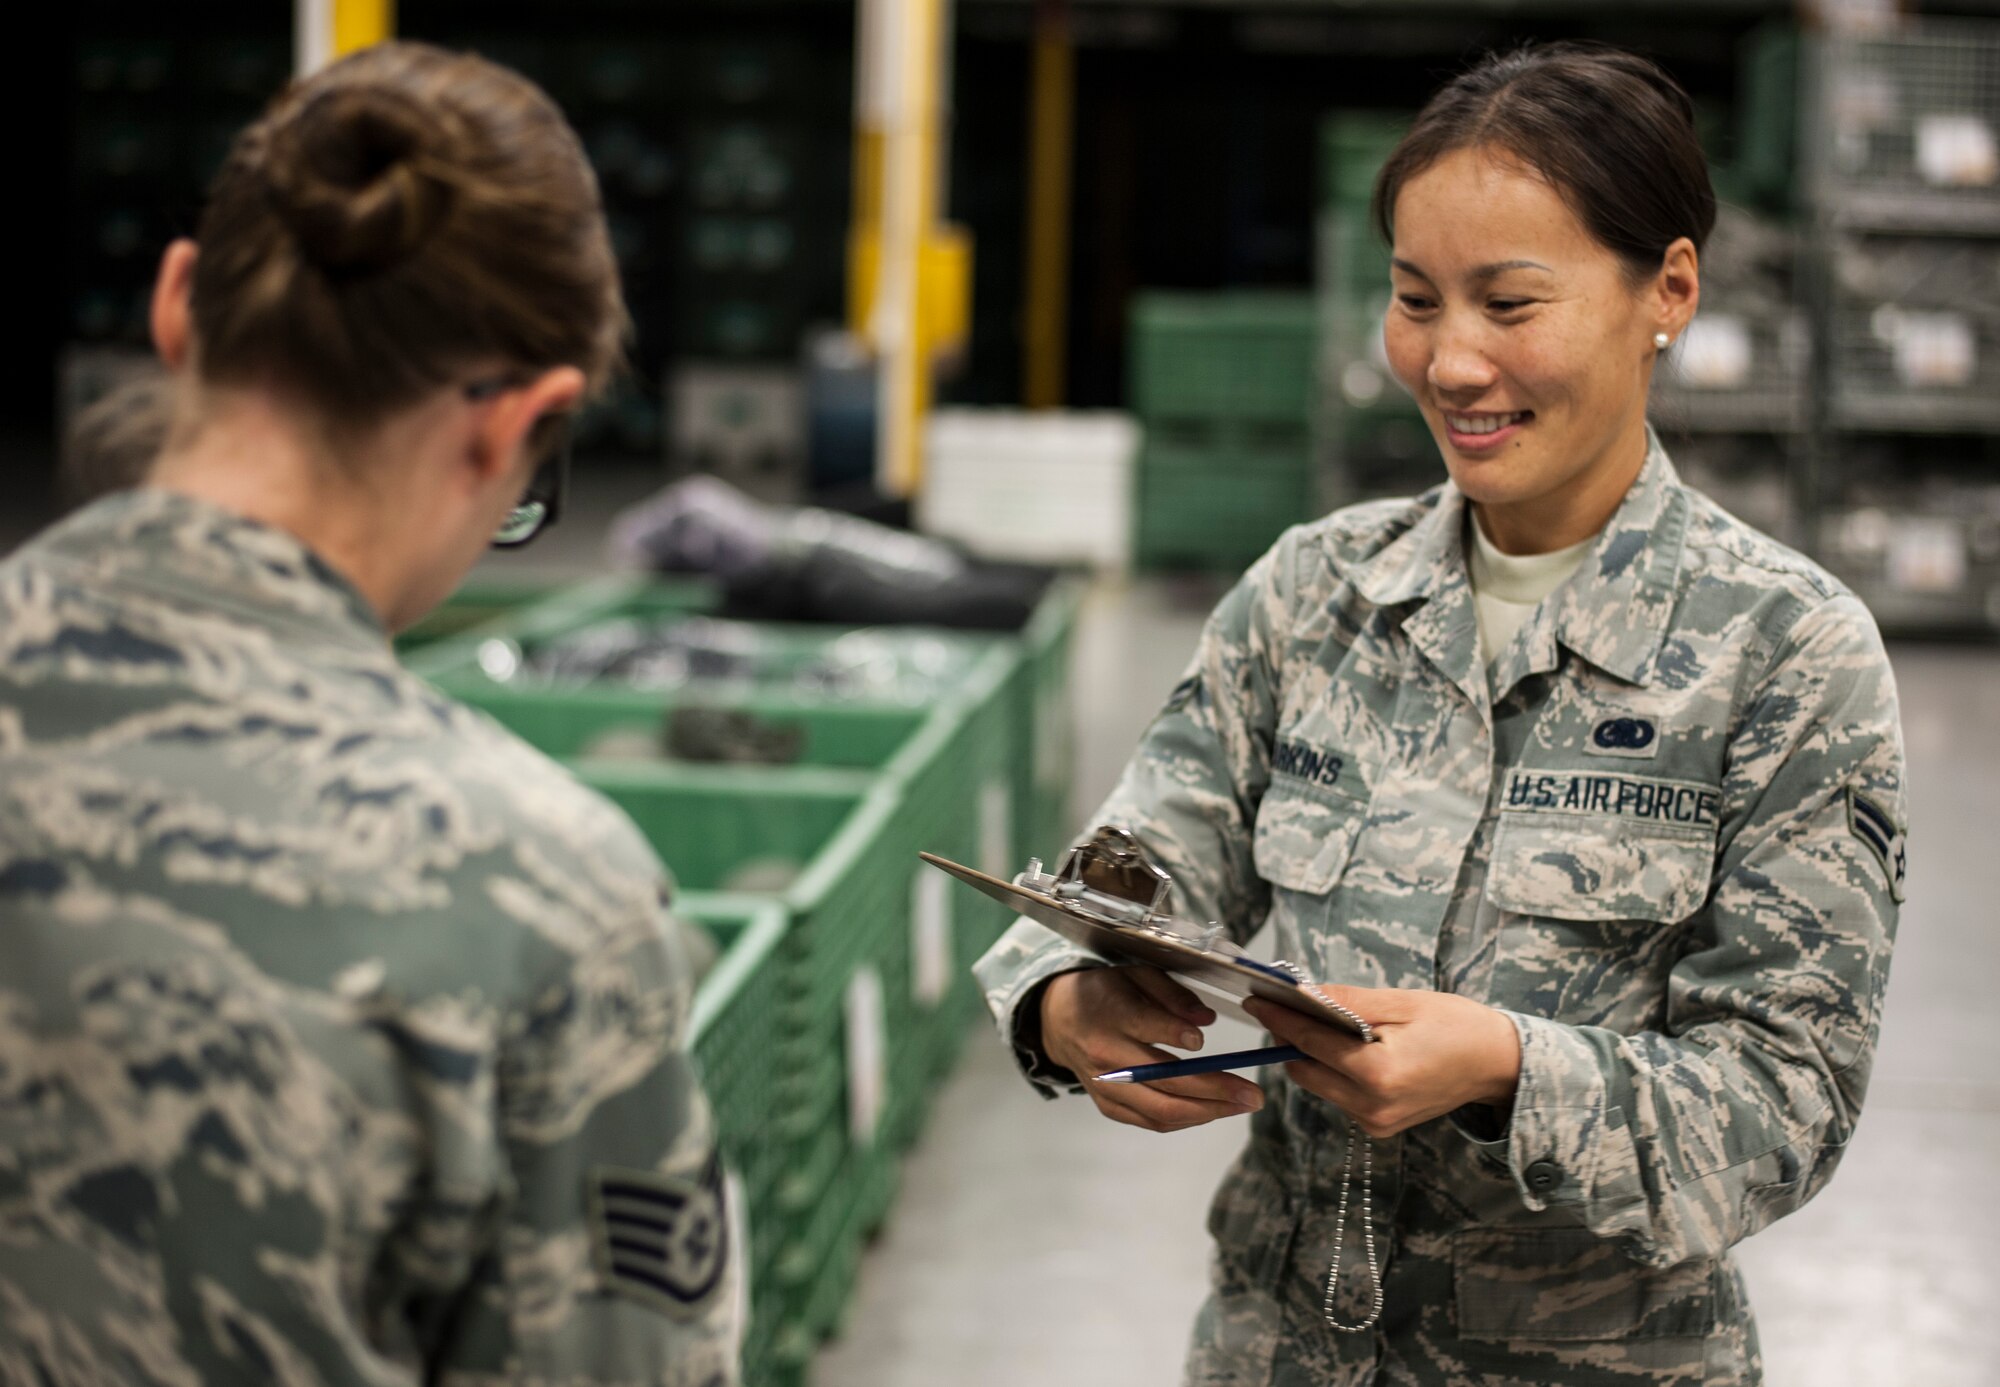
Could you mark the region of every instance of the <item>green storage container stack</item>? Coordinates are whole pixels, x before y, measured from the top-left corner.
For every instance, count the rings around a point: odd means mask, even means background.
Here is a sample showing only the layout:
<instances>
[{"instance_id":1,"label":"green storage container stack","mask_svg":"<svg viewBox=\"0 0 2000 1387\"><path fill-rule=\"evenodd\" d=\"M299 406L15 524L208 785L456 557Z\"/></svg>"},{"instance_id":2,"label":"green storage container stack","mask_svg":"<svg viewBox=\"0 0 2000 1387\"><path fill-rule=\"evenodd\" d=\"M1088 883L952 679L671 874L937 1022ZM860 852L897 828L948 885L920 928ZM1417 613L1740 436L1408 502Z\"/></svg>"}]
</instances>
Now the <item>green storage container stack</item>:
<instances>
[{"instance_id":1,"label":"green storage container stack","mask_svg":"<svg viewBox=\"0 0 2000 1387\"><path fill-rule=\"evenodd\" d=\"M1018 870L1013 707L1008 698L1023 666L1012 642L995 644L960 688L933 712L923 728L898 754L888 771L904 787L907 842L903 897L907 947L900 953L909 970L891 980L887 999L894 1029L915 1042L898 1048L893 1057L889 1129L893 1140L905 1146L918 1135L935 1084L950 1071L981 999L969 966L998 936L1010 912L918 861L918 852L931 852L1007 879Z\"/></svg>"},{"instance_id":2,"label":"green storage container stack","mask_svg":"<svg viewBox=\"0 0 2000 1387\"><path fill-rule=\"evenodd\" d=\"M1031 855L1055 862L1077 831L1070 803L1076 749L1075 720L1071 699L1072 657L1084 589L1082 582L1072 579L1057 583L1022 633L1022 664L1013 703L1016 774L1017 862L1014 871Z\"/></svg>"},{"instance_id":3,"label":"green storage container stack","mask_svg":"<svg viewBox=\"0 0 2000 1387\"><path fill-rule=\"evenodd\" d=\"M529 578L504 578L473 575L443 603L396 637L396 649L404 656L446 640L464 636L552 597L562 585L552 581Z\"/></svg>"},{"instance_id":4,"label":"green storage container stack","mask_svg":"<svg viewBox=\"0 0 2000 1387\"><path fill-rule=\"evenodd\" d=\"M714 1095L724 1147L747 1204L753 1321L745 1359L745 1382L761 1387L799 1381L820 1338L840 1324L862 1244L891 1206L901 1153L920 1132L930 1099L983 1007L968 968L1011 918L1005 910L917 862L929 850L1010 876L1026 854L1025 836L1066 837L1067 747L1039 748L1044 728L1067 740L1067 671L1079 592L1059 584L1019 638L911 632L945 655L943 685L833 700L779 679L649 690L607 680L570 687L522 670L542 642L606 622L703 614L715 604L712 590L622 578L584 583L415 651L411 667L570 766L629 813L676 875L681 913L711 930L725 952L698 996L695 1048ZM725 709L798 734L799 760L783 765L693 763L647 754L676 708ZM765 625L756 629L779 674L847 634L839 627ZM776 939L745 910L777 911Z\"/></svg>"},{"instance_id":5,"label":"green storage container stack","mask_svg":"<svg viewBox=\"0 0 2000 1387\"><path fill-rule=\"evenodd\" d=\"M740 1244L751 1292L743 1377L750 1383L771 1384L786 1380L776 1349L789 1317L777 1274L788 1226L778 1217L789 1141L768 1139L773 1114L802 1112L802 1065L782 1049L774 1056L773 1017L785 1015L793 1002L780 955L788 923L783 905L763 898L689 893L677 901L679 915L707 931L721 955L698 991L687 1038L715 1111L723 1157L746 1225Z\"/></svg>"},{"instance_id":6,"label":"green storage container stack","mask_svg":"<svg viewBox=\"0 0 2000 1387\"><path fill-rule=\"evenodd\" d=\"M1391 297L1389 252L1371 224L1371 200L1378 171L1408 126L1410 116L1398 112L1342 111L1326 116L1320 131L1320 212L1317 253L1318 309L1323 330L1322 381L1315 421L1323 469L1318 496L1324 509L1375 496L1413 492L1436 480L1435 450L1417 407L1393 377L1382 344L1381 325Z\"/></svg>"},{"instance_id":7,"label":"green storage container stack","mask_svg":"<svg viewBox=\"0 0 2000 1387\"><path fill-rule=\"evenodd\" d=\"M1315 313L1309 294L1232 292L1216 294L1145 294L1135 300L1132 315L1129 399L1145 433L1137 482L1135 556L1143 566L1240 569L1261 554L1285 528L1314 513L1309 428L1316 346Z\"/></svg>"}]
</instances>

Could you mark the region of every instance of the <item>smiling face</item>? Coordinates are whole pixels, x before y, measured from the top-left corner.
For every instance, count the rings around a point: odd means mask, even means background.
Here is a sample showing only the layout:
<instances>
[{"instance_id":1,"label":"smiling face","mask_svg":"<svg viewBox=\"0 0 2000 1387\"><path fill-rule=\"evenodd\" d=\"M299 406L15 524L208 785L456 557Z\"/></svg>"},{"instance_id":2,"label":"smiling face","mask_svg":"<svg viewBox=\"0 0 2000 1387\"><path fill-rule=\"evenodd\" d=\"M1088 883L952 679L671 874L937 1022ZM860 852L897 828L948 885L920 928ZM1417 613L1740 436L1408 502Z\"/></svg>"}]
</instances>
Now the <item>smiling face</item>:
<instances>
[{"instance_id":1,"label":"smiling face","mask_svg":"<svg viewBox=\"0 0 2000 1387\"><path fill-rule=\"evenodd\" d=\"M1477 508L1487 536L1509 553L1546 552L1585 540L1607 521L1644 463L1646 401L1659 330L1677 338L1699 301L1694 248L1684 239L1668 249L1659 271L1636 286L1626 261L1595 239L1561 195L1543 178L1503 151L1474 147L1451 152L1404 183L1394 203L1393 299L1384 325L1391 367L1420 404L1453 480Z\"/></svg>"}]
</instances>

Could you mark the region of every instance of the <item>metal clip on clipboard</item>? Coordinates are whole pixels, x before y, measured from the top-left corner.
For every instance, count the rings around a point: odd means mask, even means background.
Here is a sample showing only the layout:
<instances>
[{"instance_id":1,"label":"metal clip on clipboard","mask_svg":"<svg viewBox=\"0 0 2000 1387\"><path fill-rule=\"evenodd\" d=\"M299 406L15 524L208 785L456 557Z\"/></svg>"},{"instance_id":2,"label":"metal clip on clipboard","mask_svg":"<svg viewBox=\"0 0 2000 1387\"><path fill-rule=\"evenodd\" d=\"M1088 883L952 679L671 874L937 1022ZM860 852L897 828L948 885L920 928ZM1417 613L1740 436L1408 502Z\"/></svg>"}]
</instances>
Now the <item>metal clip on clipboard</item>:
<instances>
[{"instance_id":1,"label":"metal clip on clipboard","mask_svg":"<svg viewBox=\"0 0 2000 1387\"><path fill-rule=\"evenodd\" d=\"M1132 832L1122 827L1108 824L1068 853L1055 874L1047 873L1037 858L1011 884L925 852L921 858L1110 962L1148 964L1237 998L1255 995L1321 1021L1338 1025L1369 1041L1375 1038L1369 1023L1308 985L1300 969L1286 963L1267 964L1248 956L1219 923L1178 920L1166 912L1173 886L1171 876L1147 858Z\"/></svg>"}]
</instances>

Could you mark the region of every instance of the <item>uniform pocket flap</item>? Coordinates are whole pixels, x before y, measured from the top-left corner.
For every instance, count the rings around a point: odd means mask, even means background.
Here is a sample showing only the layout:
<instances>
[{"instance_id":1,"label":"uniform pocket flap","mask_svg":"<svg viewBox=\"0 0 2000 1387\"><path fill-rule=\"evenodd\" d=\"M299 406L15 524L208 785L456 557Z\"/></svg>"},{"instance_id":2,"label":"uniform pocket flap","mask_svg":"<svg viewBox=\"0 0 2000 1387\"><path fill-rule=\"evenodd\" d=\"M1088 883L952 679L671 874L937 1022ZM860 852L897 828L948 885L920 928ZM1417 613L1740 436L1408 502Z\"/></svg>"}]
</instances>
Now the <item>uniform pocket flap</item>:
<instances>
[{"instance_id":1,"label":"uniform pocket flap","mask_svg":"<svg viewBox=\"0 0 2000 1387\"><path fill-rule=\"evenodd\" d=\"M1614 1244L1581 1229L1473 1229L1456 1234L1452 1243L1458 1333L1471 1339L1531 1341L1683 1338L1707 1335L1714 1323L1714 1294L1711 1264L1697 1260L1658 1270L1642 1266L1621 1253Z\"/></svg>"},{"instance_id":2,"label":"uniform pocket flap","mask_svg":"<svg viewBox=\"0 0 2000 1387\"><path fill-rule=\"evenodd\" d=\"M1253 838L1253 858L1259 876L1275 885L1307 894L1323 894L1331 890L1343 872L1368 810L1365 802L1338 792L1309 790L1281 781L1273 784L1259 806Z\"/></svg>"},{"instance_id":3,"label":"uniform pocket flap","mask_svg":"<svg viewBox=\"0 0 2000 1387\"><path fill-rule=\"evenodd\" d=\"M1630 920L1671 923L1693 914L1705 901L1714 864L1715 831L1563 816L1501 815L1487 884L1487 897L1500 909L1525 915L1585 921Z\"/></svg>"}]
</instances>

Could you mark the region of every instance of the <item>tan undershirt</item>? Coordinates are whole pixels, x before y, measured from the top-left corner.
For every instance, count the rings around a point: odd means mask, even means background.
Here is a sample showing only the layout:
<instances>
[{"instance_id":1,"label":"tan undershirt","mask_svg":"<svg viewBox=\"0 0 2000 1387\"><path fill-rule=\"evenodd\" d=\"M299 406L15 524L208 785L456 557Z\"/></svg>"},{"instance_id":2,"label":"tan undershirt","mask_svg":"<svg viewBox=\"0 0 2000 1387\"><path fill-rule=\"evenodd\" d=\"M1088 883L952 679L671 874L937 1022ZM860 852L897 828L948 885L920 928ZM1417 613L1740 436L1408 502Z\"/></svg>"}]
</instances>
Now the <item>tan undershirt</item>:
<instances>
[{"instance_id":1,"label":"tan undershirt","mask_svg":"<svg viewBox=\"0 0 2000 1387\"><path fill-rule=\"evenodd\" d=\"M1471 540L1466 551L1484 662L1490 669L1539 605L1576 571L1597 539L1595 535L1573 546L1548 553L1520 556L1505 554L1493 545L1474 515L1468 522Z\"/></svg>"}]
</instances>

